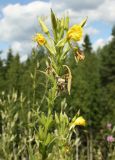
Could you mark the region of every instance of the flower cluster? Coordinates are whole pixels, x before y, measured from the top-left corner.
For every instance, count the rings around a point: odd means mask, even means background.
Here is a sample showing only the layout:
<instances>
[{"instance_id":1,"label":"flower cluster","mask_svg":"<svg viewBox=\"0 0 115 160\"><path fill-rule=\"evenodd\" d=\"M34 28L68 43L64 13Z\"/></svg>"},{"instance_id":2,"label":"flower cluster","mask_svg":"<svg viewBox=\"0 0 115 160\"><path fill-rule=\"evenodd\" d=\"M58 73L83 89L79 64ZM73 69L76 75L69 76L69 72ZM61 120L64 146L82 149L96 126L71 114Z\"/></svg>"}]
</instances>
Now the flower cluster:
<instances>
[{"instance_id":1,"label":"flower cluster","mask_svg":"<svg viewBox=\"0 0 115 160\"><path fill-rule=\"evenodd\" d=\"M35 33L37 34L33 37L34 42L36 42L38 46L40 45L46 49L48 54L49 60L46 71L47 76L49 76L53 75L54 78L57 82L57 87L58 93L63 91L68 90L69 95L70 94L71 86L71 82L72 78L71 69L65 64L64 63L68 57L68 54L70 50L71 50L75 58L76 62L81 61L79 60L84 60L85 57L83 53L80 49L78 45L78 41L79 41L82 39L83 35L83 27L85 24L87 20L87 18L84 19L80 24L76 24L71 27L69 27L69 17L64 17L60 19L58 19L55 15L51 9L51 19L52 25L53 37L43 20L40 18L39 17L39 21L43 34L39 33ZM74 41L75 45L73 45L73 41ZM61 74L64 73L63 75Z\"/></svg>"}]
</instances>

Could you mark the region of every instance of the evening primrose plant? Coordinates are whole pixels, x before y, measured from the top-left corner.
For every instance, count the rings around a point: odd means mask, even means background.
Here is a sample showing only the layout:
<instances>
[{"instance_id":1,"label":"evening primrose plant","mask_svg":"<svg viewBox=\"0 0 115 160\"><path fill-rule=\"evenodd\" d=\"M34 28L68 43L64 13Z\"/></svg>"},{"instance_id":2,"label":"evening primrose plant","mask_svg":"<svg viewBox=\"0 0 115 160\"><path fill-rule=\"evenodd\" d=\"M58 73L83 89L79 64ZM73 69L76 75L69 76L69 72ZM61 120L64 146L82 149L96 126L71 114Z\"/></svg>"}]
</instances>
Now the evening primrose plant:
<instances>
[{"instance_id":1,"label":"evening primrose plant","mask_svg":"<svg viewBox=\"0 0 115 160\"><path fill-rule=\"evenodd\" d=\"M60 96L62 92L67 91L70 96L72 79L72 75L70 67L66 63L69 53L71 52L75 58L76 61L83 60L85 57L83 53L79 47L78 42L82 39L83 35L83 28L88 18L85 18L80 24L76 24L69 28L69 22L70 20L68 16L67 17L57 18L53 11L51 9L51 22L52 28L50 31L44 22L41 18L38 18L41 29L43 33L37 33L32 39L37 43L38 47L43 47L47 52L48 57L46 63L46 67L45 71L39 71L46 76L49 84L48 93L46 94L47 106L47 114L40 112L39 113L38 124L39 122L38 132L36 135L37 138L36 141L39 147L39 152L43 160L48 159L55 159L66 160L72 159L72 148L75 144L72 138L73 132L77 132L75 128L78 126L85 126L86 122L84 118L77 113L71 121L63 109L61 109L60 113L55 113L53 117L55 103L55 100ZM65 98L61 104L66 105Z\"/></svg>"},{"instance_id":2,"label":"evening primrose plant","mask_svg":"<svg viewBox=\"0 0 115 160\"><path fill-rule=\"evenodd\" d=\"M84 59L85 57L78 44L82 38L83 34L83 27L88 19L86 17L80 24L76 24L69 28L69 17L63 17L59 19L51 9L51 24L52 28L50 30L41 18L39 18L40 28L41 26L42 33L37 33L33 38L38 47L43 47L45 50L45 55L46 63L44 71L40 69L40 64L36 61L37 50L33 49L31 58L32 64L29 74L31 78L31 84L32 90L31 97L27 98L22 92L20 93L14 90L12 94L11 93L7 95L7 93L3 92L0 97L0 143L1 141L0 150L0 160L21 160L27 159L32 160L70 160L75 159L75 152L77 156L79 151L75 149L75 145L77 149L80 143L79 132L79 127L82 128L86 125L85 119L81 116L79 110L72 119L67 115L66 111L67 109L66 96L61 100L60 105L60 109L55 108L59 97L69 94L70 96L71 92L72 74L71 68L67 64L69 54L73 54L77 62ZM36 98L37 84L42 81L37 80L41 75L45 77L43 82L39 84L44 87L44 91L43 96L38 99ZM42 107L44 104L45 112Z\"/></svg>"},{"instance_id":3,"label":"evening primrose plant","mask_svg":"<svg viewBox=\"0 0 115 160\"><path fill-rule=\"evenodd\" d=\"M60 19L56 17L52 10L51 11L51 17L53 36L52 35L52 34L45 24L42 20L43 19L39 18L39 21L43 34L37 32L33 39L38 45L44 47L47 51L48 55L48 59L47 68L46 67L47 72L44 73L51 79L52 79L51 76L52 75L59 85L56 86L59 87L63 89L67 88L69 95L70 93L71 85L71 81L72 77L70 68L66 64L66 59L68 58L68 54L70 51L70 49L75 57L75 60L80 61L78 60L83 60L85 57L83 53L80 49L78 45L78 40L79 42L82 38L83 34L83 27L85 24L87 20L87 18L86 18L79 24L73 25L73 26L69 28L69 17L64 17ZM76 46L72 44L72 42L76 42ZM63 72L65 72L66 73L62 75Z\"/></svg>"}]
</instances>

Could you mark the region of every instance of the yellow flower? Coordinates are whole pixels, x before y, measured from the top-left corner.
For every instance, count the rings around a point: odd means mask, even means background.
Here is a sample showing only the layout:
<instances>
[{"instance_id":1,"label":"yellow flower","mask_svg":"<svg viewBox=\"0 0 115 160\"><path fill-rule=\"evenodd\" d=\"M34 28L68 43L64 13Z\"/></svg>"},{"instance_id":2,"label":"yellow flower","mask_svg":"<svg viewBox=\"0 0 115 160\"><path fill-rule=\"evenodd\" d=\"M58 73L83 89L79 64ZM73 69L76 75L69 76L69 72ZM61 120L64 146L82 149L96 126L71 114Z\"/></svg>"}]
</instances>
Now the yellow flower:
<instances>
[{"instance_id":1,"label":"yellow flower","mask_svg":"<svg viewBox=\"0 0 115 160\"><path fill-rule=\"evenodd\" d=\"M68 30L67 35L67 39L69 40L80 41L82 37L83 33L83 29L82 29L81 25L75 25L73 26Z\"/></svg>"},{"instance_id":2,"label":"yellow flower","mask_svg":"<svg viewBox=\"0 0 115 160\"><path fill-rule=\"evenodd\" d=\"M81 116L77 118L73 123L76 127L76 125L81 126L85 126L86 124L86 123L85 119Z\"/></svg>"},{"instance_id":3,"label":"yellow flower","mask_svg":"<svg viewBox=\"0 0 115 160\"><path fill-rule=\"evenodd\" d=\"M81 116L79 117L75 120L72 122L71 122L70 126L70 130L76 126L76 125L79 126L85 126L86 124L86 123L85 119Z\"/></svg>"},{"instance_id":4,"label":"yellow flower","mask_svg":"<svg viewBox=\"0 0 115 160\"><path fill-rule=\"evenodd\" d=\"M43 45L47 42L46 41L43 35L39 33L37 33L34 37L34 39L33 40L38 43L38 44Z\"/></svg>"}]
</instances>

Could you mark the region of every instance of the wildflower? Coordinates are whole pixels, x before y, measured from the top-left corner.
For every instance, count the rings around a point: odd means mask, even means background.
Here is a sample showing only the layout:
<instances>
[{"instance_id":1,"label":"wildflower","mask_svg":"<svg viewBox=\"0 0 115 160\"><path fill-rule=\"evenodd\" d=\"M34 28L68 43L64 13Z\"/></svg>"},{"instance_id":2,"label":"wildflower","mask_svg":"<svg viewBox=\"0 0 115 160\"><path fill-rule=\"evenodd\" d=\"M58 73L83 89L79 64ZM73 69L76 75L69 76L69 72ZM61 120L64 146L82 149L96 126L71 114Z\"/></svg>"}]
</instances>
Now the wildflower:
<instances>
[{"instance_id":1,"label":"wildflower","mask_svg":"<svg viewBox=\"0 0 115 160\"><path fill-rule=\"evenodd\" d=\"M33 40L38 43L38 44L43 45L47 42L46 41L43 35L39 33L37 33L34 37L34 39Z\"/></svg>"},{"instance_id":2,"label":"wildflower","mask_svg":"<svg viewBox=\"0 0 115 160\"><path fill-rule=\"evenodd\" d=\"M73 128L76 126L85 126L86 124L86 123L85 119L81 116L77 118L72 122L71 121L70 127L70 131L72 127Z\"/></svg>"},{"instance_id":3,"label":"wildflower","mask_svg":"<svg viewBox=\"0 0 115 160\"><path fill-rule=\"evenodd\" d=\"M85 56L82 51L78 50L75 55L75 57L77 61L82 60L84 60Z\"/></svg>"},{"instance_id":4,"label":"wildflower","mask_svg":"<svg viewBox=\"0 0 115 160\"><path fill-rule=\"evenodd\" d=\"M81 126L85 126L86 124L86 123L85 119L81 116L77 118L74 123L75 127L77 125Z\"/></svg>"},{"instance_id":5,"label":"wildflower","mask_svg":"<svg viewBox=\"0 0 115 160\"><path fill-rule=\"evenodd\" d=\"M71 27L67 33L67 39L69 40L80 41L82 37L83 33L83 29L82 29L81 25L75 25Z\"/></svg>"},{"instance_id":6,"label":"wildflower","mask_svg":"<svg viewBox=\"0 0 115 160\"><path fill-rule=\"evenodd\" d=\"M111 142L115 142L115 138L111 135L107 136L107 141L111 143Z\"/></svg>"}]
</instances>

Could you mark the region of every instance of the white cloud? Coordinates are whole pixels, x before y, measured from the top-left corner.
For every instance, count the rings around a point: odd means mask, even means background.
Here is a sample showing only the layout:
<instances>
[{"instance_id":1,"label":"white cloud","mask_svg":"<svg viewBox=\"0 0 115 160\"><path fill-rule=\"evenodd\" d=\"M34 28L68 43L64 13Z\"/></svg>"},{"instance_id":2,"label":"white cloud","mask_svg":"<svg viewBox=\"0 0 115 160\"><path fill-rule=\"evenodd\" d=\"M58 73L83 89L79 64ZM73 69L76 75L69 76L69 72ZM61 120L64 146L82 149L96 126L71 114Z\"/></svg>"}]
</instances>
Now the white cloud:
<instances>
[{"instance_id":1,"label":"white cloud","mask_svg":"<svg viewBox=\"0 0 115 160\"><path fill-rule=\"evenodd\" d=\"M106 22L113 23L111 24L115 23L115 0L91 0L93 1L89 0L83 0L83 2L80 1L82 0L62 0L64 1L60 0L51 0L53 8L57 11L55 12L63 12L64 10L68 10L70 15L71 16L73 17L74 15L77 19L77 17L83 17L88 16L90 21L101 20Z\"/></svg>"},{"instance_id":2,"label":"white cloud","mask_svg":"<svg viewBox=\"0 0 115 160\"><path fill-rule=\"evenodd\" d=\"M21 55L22 56L28 53L29 55L30 53L30 52L35 45L33 45L35 44L30 41L24 41L18 42L20 41L15 41L13 42L12 42L11 46L10 46L14 52L14 54L18 53L18 51Z\"/></svg>"},{"instance_id":3,"label":"white cloud","mask_svg":"<svg viewBox=\"0 0 115 160\"><path fill-rule=\"evenodd\" d=\"M64 1L60 0L51 0L52 6L53 6L58 9L62 9L60 8L67 9L67 8L77 11L75 10L89 9L96 8L104 2L106 0L84 0L82 3L81 0L62 0Z\"/></svg>"},{"instance_id":4,"label":"white cloud","mask_svg":"<svg viewBox=\"0 0 115 160\"><path fill-rule=\"evenodd\" d=\"M112 39L112 36L110 36L106 39L100 38L93 44L93 49L96 50L99 48L101 48L105 45L109 43Z\"/></svg>"},{"instance_id":5,"label":"white cloud","mask_svg":"<svg viewBox=\"0 0 115 160\"><path fill-rule=\"evenodd\" d=\"M31 51L33 45L32 42L32 37L36 32L40 30L38 23L37 17L40 16L49 15L50 13L51 4L48 2L47 2L36 1L31 3L23 5L19 4L10 4L3 8L1 14L2 14L2 18L0 18L0 42L5 43L9 43L9 46L7 47L11 47L13 50L15 55L18 51L22 57ZM7 50L5 50L3 56L5 59Z\"/></svg>"},{"instance_id":6,"label":"white cloud","mask_svg":"<svg viewBox=\"0 0 115 160\"><path fill-rule=\"evenodd\" d=\"M37 26L37 16L46 15L50 12L50 7L51 7L50 3L38 1L39 2L33 2L26 5L15 4L13 5L9 5L4 8L3 9L2 11L3 17L0 21L0 36L2 41L25 40L31 39L33 33L38 29Z\"/></svg>"},{"instance_id":7,"label":"white cloud","mask_svg":"<svg viewBox=\"0 0 115 160\"><path fill-rule=\"evenodd\" d=\"M60 0L51 0L52 4L57 6L55 7L56 9L58 4L59 5L61 3L62 8L67 9L68 8L73 10L78 11L85 9L86 10L91 9L95 9L100 5L103 3L104 3L105 0L83 0L85 1L77 0L78 1L73 0L69 1L71 0L62 0L64 1Z\"/></svg>"},{"instance_id":8,"label":"white cloud","mask_svg":"<svg viewBox=\"0 0 115 160\"><path fill-rule=\"evenodd\" d=\"M13 55L16 55L18 52L20 54L21 60L22 61L26 60L28 54L29 56L31 53L32 48L37 46L35 44L35 43L31 41L13 41L8 48L7 47L1 55L1 58L4 59L8 56L7 55L9 48L12 48L13 52Z\"/></svg>"},{"instance_id":9,"label":"white cloud","mask_svg":"<svg viewBox=\"0 0 115 160\"><path fill-rule=\"evenodd\" d=\"M21 56L21 57L20 61L23 62L27 60L28 56L26 53L25 55Z\"/></svg>"},{"instance_id":10,"label":"white cloud","mask_svg":"<svg viewBox=\"0 0 115 160\"><path fill-rule=\"evenodd\" d=\"M50 8L53 8L59 16L63 14L64 12L68 12L71 19L72 23L76 23L80 22L82 18L88 16L89 18L88 22L98 20L108 22L111 24L115 23L115 18L114 20L115 15L114 8L115 4L115 0L85 0L81 4L81 0L54 0L50 0L46 2L40 1L35 1L24 5L18 4L20 3L14 4L9 4L3 8L1 9L0 16L0 42L5 43L9 43L9 47L12 47L15 52L15 53L19 51L21 55L22 56L26 55L31 49L33 45L32 42L32 36L36 33L34 32L39 31L39 25L38 27L37 17L42 15L47 16L49 17L50 13ZM100 33L98 29L92 27L86 26L86 31L84 32L93 35ZM103 45L105 41L104 39L101 39L96 42L94 46L99 46L99 44Z\"/></svg>"},{"instance_id":11,"label":"white cloud","mask_svg":"<svg viewBox=\"0 0 115 160\"><path fill-rule=\"evenodd\" d=\"M93 45L93 49L96 50L99 48L102 48L105 44L105 40L102 38L98 39Z\"/></svg>"}]
</instances>

